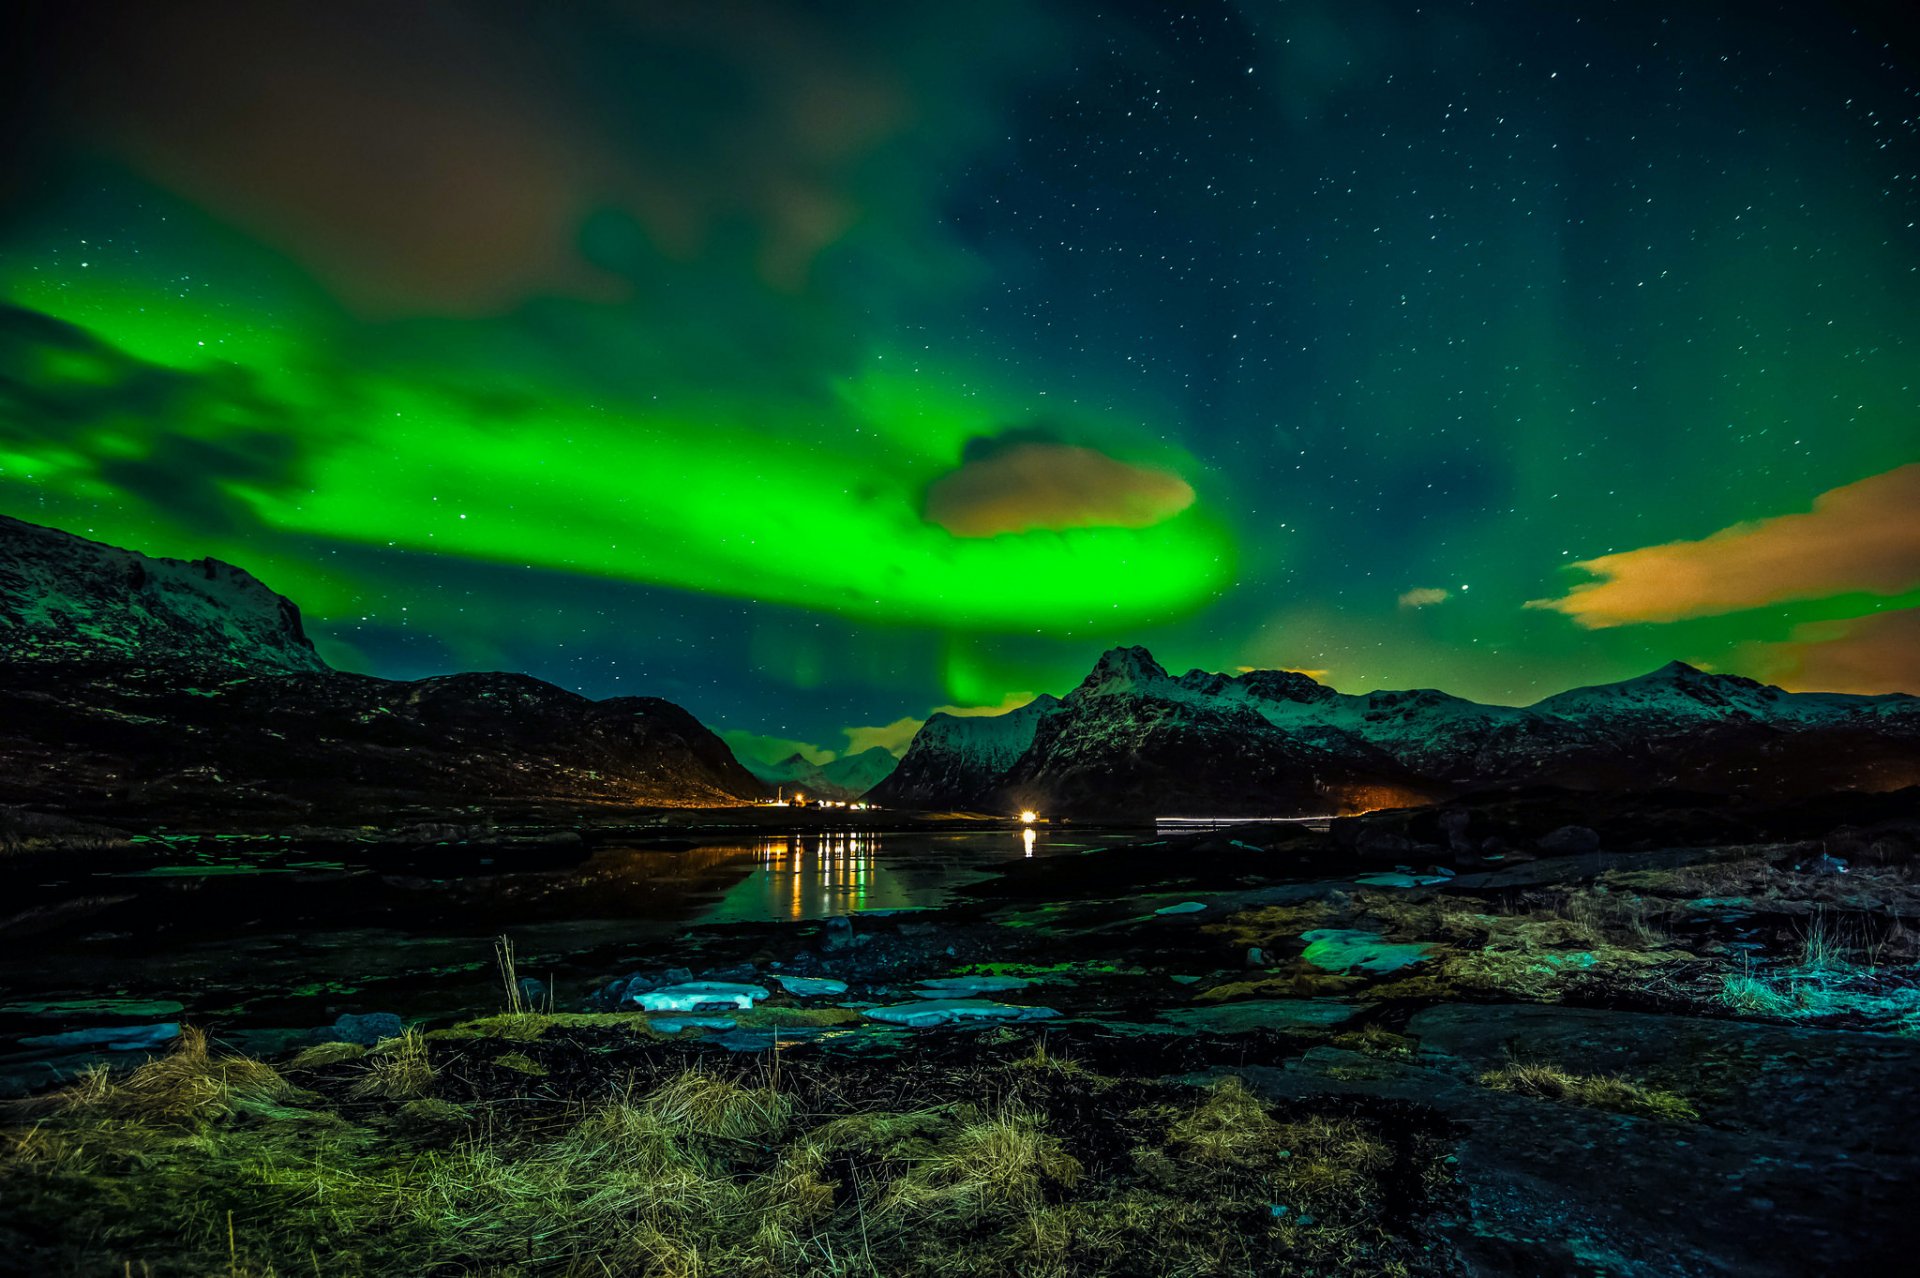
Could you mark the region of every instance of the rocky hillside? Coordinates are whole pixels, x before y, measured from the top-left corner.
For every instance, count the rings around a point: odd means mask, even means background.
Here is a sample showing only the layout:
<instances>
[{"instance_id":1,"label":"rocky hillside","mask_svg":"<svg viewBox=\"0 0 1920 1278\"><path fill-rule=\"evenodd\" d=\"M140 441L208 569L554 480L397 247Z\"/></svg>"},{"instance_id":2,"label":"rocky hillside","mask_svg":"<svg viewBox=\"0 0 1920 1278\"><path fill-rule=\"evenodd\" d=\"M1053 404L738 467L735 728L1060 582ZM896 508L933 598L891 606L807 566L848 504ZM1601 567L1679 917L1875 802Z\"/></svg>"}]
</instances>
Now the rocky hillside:
<instances>
[{"instance_id":1,"label":"rocky hillside","mask_svg":"<svg viewBox=\"0 0 1920 1278\"><path fill-rule=\"evenodd\" d=\"M303 631L298 608L245 571L213 559L190 561L150 557L0 515L0 661L9 664L56 664L85 661L229 667L250 672L322 672L328 669Z\"/></svg>"},{"instance_id":2,"label":"rocky hillside","mask_svg":"<svg viewBox=\"0 0 1920 1278\"><path fill-rule=\"evenodd\" d=\"M1662 788L1800 794L1847 789L1880 790L1920 783L1920 698L1794 692L1675 663L1640 678L1558 694L1528 708L1480 704L1431 689L1346 695L1295 672L1257 671L1231 676L1197 670L1173 677L1143 648L1120 648L1105 654L1085 681L1059 702L1039 703L998 719L930 720L892 779L874 797L902 806L1042 807L1059 813L1291 813L1371 807L1493 787L1544 783L1575 788Z\"/></svg>"},{"instance_id":3,"label":"rocky hillside","mask_svg":"<svg viewBox=\"0 0 1920 1278\"><path fill-rule=\"evenodd\" d=\"M625 697L596 702L526 675L468 673L401 683L334 671L320 659L302 632L297 608L243 571L218 563L157 560L11 520L0 521L0 803L125 821L377 824L398 812L416 816L534 804L727 804L758 796L763 789L720 740L680 707L656 698Z\"/></svg>"}]
</instances>

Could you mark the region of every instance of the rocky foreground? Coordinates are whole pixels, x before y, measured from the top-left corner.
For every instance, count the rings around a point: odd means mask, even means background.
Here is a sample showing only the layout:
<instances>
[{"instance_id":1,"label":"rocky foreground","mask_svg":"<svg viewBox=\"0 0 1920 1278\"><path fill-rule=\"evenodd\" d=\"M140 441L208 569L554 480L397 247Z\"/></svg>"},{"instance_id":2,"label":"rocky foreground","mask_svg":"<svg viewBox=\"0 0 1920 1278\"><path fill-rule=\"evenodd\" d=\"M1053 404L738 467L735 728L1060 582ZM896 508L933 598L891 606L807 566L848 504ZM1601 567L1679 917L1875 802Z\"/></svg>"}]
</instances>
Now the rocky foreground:
<instances>
[{"instance_id":1,"label":"rocky foreground","mask_svg":"<svg viewBox=\"0 0 1920 1278\"><path fill-rule=\"evenodd\" d=\"M262 1062L224 1053L194 1030L137 1070L97 1074L15 1110L0 1171L0 1262L23 1272L482 1274L1435 1274L1776 1275L1893 1272L1918 1240L1910 1207L1920 1182L1920 792L1762 808L1549 795L1338 822L1329 835L1257 827L1020 863L943 910L807 924L712 926L662 946L651 964L557 990L505 967L499 1016L453 1024L349 1019L299 1052Z\"/></svg>"}]
</instances>

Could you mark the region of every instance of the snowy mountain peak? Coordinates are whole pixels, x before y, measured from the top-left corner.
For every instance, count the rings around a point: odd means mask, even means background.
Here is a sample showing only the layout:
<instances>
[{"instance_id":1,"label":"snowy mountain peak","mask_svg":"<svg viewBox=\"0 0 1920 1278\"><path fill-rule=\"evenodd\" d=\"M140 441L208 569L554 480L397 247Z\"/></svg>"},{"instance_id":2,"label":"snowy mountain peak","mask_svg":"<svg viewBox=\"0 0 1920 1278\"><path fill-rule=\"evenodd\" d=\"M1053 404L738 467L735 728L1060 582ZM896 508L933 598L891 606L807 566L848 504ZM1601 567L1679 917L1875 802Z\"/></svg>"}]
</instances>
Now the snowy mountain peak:
<instances>
[{"instance_id":1,"label":"snowy mountain peak","mask_svg":"<svg viewBox=\"0 0 1920 1278\"><path fill-rule=\"evenodd\" d=\"M157 666L232 667L251 672L319 673L329 670L304 633L298 608L242 569L213 559L190 561L151 557L0 515L0 661L31 663L111 662Z\"/></svg>"},{"instance_id":2,"label":"snowy mountain peak","mask_svg":"<svg viewBox=\"0 0 1920 1278\"><path fill-rule=\"evenodd\" d=\"M1146 648L1138 646L1124 646L1111 649L1104 653L1072 696L1134 691L1141 686L1169 681L1168 672L1157 662Z\"/></svg>"}]
</instances>

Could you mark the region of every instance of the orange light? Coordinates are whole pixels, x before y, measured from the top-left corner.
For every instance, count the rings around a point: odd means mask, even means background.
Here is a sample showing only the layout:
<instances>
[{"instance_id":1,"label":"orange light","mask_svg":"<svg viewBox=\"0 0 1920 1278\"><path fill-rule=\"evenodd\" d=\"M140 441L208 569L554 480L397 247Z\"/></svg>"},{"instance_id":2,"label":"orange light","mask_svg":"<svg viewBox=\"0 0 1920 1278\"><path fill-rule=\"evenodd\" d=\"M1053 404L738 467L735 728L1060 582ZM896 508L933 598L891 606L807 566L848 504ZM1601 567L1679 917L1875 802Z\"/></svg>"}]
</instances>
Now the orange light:
<instances>
[{"instance_id":1,"label":"orange light","mask_svg":"<svg viewBox=\"0 0 1920 1278\"><path fill-rule=\"evenodd\" d=\"M1032 825L1038 820L1038 814L1032 810L1023 810L1020 814L1020 819L1023 824Z\"/></svg>"}]
</instances>

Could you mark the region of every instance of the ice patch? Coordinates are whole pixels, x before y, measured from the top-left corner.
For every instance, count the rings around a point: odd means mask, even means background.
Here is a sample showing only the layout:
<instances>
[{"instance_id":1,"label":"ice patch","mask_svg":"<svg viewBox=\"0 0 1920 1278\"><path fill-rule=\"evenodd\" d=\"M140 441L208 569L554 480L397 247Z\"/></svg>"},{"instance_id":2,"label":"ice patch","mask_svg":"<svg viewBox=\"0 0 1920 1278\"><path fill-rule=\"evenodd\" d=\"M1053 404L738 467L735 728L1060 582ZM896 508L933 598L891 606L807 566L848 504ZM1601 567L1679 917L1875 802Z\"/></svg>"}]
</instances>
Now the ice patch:
<instances>
[{"instance_id":1,"label":"ice patch","mask_svg":"<svg viewBox=\"0 0 1920 1278\"><path fill-rule=\"evenodd\" d=\"M1187 901L1154 909L1154 914L1162 916L1191 914L1201 912L1208 908L1204 903L1193 901Z\"/></svg>"},{"instance_id":2,"label":"ice patch","mask_svg":"<svg viewBox=\"0 0 1920 1278\"><path fill-rule=\"evenodd\" d=\"M710 981L690 981L669 985L632 995L632 999L642 1010L652 1012L694 1012L704 1008L730 1007L740 1010L750 1010L755 1002L767 998L770 992L762 986L739 983Z\"/></svg>"},{"instance_id":3,"label":"ice patch","mask_svg":"<svg viewBox=\"0 0 1920 1278\"><path fill-rule=\"evenodd\" d=\"M1447 882L1451 875L1423 876L1405 873L1391 872L1380 872L1359 876L1353 881L1358 885L1399 888L1410 888L1439 885Z\"/></svg>"},{"instance_id":4,"label":"ice patch","mask_svg":"<svg viewBox=\"0 0 1920 1278\"><path fill-rule=\"evenodd\" d=\"M99 1027L75 1030L51 1035L27 1037L19 1040L19 1046L38 1049L65 1051L96 1050L131 1051L163 1048L179 1036L180 1028L177 1023L169 1022L160 1024L126 1027Z\"/></svg>"},{"instance_id":5,"label":"ice patch","mask_svg":"<svg viewBox=\"0 0 1920 1278\"><path fill-rule=\"evenodd\" d=\"M653 1031L665 1034L676 1034L686 1029L706 1029L718 1031L730 1031L736 1028L737 1022L731 1018L718 1016L703 1016L692 1014L678 1014L649 1017L647 1023Z\"/></svg>"},{"instance_id":6,"label":"ice patch","mask_svg":"<svg viewBox=\"0 0 1920 1278\"><path fill-rule=\"evenodd\" d=\"M788 993L801 998L842 995L848 991L847 983L836 979L771 973L769 978L777 983Z\"/></svg>"},{"instance_id":7,"label":"ice patch","mask_svg":"<svg viewBox=\"0 0 1920 1278\"><path fill-rule=\"evenodd\" d=\"M1421 944L1395 944L1386 942L1379 934L1364 931L1337 929L1320 929L1301 934L1301 939L1308 943L1303 957L1307 962L1330 972L1343 973L1355 971L1376 975L1386 974L1423 961L1428 955L1428 946Z\"/></svg>"},{"instance_id":8,"label":"ice patch","mask_svg":"<svg viewBox=\"0 0 1920 1278\"><path fill-rule=\"evenodd\" d=\"M968 1021L988 1022L1028 1021L1055 1018L1060 1014L1052 1008L1012 1005L981 999L947 999L866 1009L864 1015L874 1020L916 1029L933 1028Z\"/></svg>"},{"instance_id":9,"label":"ice patch","mask_svg":"<svg viewBox=\"0 0 1920 1278\"><path fill-rule=\"evenodd\" d=\"M1004 993L1024 988L1033 983L1030 979L1014 976L979 975L928 979L917 982L916 996L926 999L956 998L967 999L986 994Z\"/></svg>"}]
</instances>

